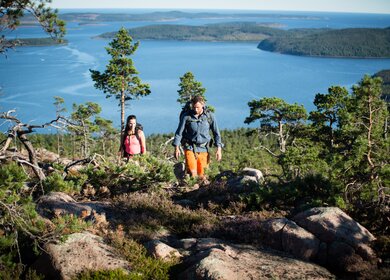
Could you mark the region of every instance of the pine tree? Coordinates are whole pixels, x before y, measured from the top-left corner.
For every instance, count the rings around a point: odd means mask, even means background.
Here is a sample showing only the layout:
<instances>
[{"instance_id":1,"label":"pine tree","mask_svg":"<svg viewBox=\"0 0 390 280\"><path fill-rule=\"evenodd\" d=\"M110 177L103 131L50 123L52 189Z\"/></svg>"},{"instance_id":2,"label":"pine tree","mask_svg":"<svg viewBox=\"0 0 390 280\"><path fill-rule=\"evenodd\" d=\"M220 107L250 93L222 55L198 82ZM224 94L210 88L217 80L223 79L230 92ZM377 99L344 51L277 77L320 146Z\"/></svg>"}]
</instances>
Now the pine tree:
<instances>
[{"instance_id":1,"label":"pine tree","mask_svg":"<svg viewBox=\"0 0 390 280\"><path fill-rule=\"evenodd\" d=\"M260 125L259 132L269 132L277 137L280 152L284 153L286 150L287 141L291 135L292 130L294 129L307 119L307 114L305 109L302 105L294 104L287 104L284 100L275 97L271 98L264 97L259 100L253 100L248 103L250 110L250 116L246 118L245 123L249 124L257 120L260 120Z\"/></svg>"},{"instance_id":2,"label":"pine tree","mask_svg":"<svg viewBox=\"0 0 390 280\"><path fill-rule=\"evenodd\" d=\"M141 96L145 96L150 94L149 84L143 84L137 74L139 74L134 65L133 60L129 57L134 54L139 45L139 42L134 43L132 38L126 29L122 27L118 32L113 40L109 43L109 47L106 48L107 52L111 57L111 59L106 67L106 70L102 73L96 70L90 70L93 81L96 88L101 90L105 93L107 98L114 95L119 101L119 105L121 109L121 130L123 134L125 119L125 102Z\"/></svg>"},{"instance_id":3,"label":"pine tree","mask_svg":"<svg viewBox=\"0 0 390 280\"><path fill-rule=\"evenodd\" d=\"M201 82L195 80L195 78L192 72L186 72L181 78L180 76L180 81L179 85L180 89L178 91L179 97L177 100L181 105L185 105L188 102L195 96L201 96L206 100L204 95L206 90L207 89L203 88Z\"/></svg>"},{"instance_id":4,"label":"pine tree","mask_svg":"<svg viewBox=\"0 0 390 280\"><path fill-rule=\"evenodd\" d=\"M386 102L381 98L382 94L382 82L381 78L372 78L366 75L358 84L352 88L352 92L347 110L340 118L340 133L341 139L339 140L342 145L342 152L344 155L342 173L346 179L346 183L352 183L362 199L369 200L376 197L384 190L384 183L389 173L388 163L389 165L390 141L385 136L386 121L389 115Z\"/></svg>"},{"instance_id":5,"label":"pine tree","mask_svg":"<svg viewBox=\"0 0 390 280\"><path fill-rule=\"evenodd\" d=\"M89 157L89 143L92 133L98 131L97 125L92 122L90 118L97 115L101 112L101 107L96 103L91 102L87 102L85 105L81 104L82 105L73 104L73 111L71 115L71 120L79 126L72 129L76 136L80 136L82 141L82 153L84 157Z\"/></svg>"},{"instance_id":6,"label":"pine tree","mask_svg":"<svg viewBox=\"0 0 390 280\"><path fill-rule=\"evenodd\" d=\"M54 10L48 7L47 4L53 2L50 0L41 0L37 1L31 0L21 0L17 1L0 1L0 16L1 14L0 27L0 31L9 30L15 30L20 24L20 19L24 16L25 12L31 13L36 18L43 29L47 33L53 38L55 38L61 41L66 32L65 27L65 22L58 18L58 10ZM14 47L18 42L17 40L11 42L4 37L4 34L0 39L0 53L5 53L10 48Z\"/></svg>"},{"instance_id":7,"label":"pine tree","mask_svg":"<svg viewBox=\"0 0 390 280\"><path fill-rule=\"evenodd\" d=\"M55 105L56 109L56 117L57 119L62 115L60 114L66 112L66 108L64 106L64 100L63 98L58 96L54 96L55 101L53 104ZM60 128L57 128L57 154L60 155L60 151L61 133Z\"/></svg>"}]
</instances>

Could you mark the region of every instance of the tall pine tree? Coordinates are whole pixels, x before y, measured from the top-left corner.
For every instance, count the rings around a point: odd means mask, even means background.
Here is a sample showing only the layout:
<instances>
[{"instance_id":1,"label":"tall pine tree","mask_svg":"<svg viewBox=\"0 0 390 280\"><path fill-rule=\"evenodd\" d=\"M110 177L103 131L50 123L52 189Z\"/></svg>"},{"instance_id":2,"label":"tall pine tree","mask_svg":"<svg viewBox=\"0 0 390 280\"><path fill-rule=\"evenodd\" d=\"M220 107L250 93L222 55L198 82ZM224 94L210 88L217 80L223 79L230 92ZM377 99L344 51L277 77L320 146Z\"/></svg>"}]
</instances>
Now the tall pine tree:
<instances>
[{"instance_id":1,"label":"tall pine tree","mask_svg":"<svg viewBox=\"0 0 390 280\"><path fill-rule=\"evenodd\" d=\"M132 38L126 29L122 27L118 32L113 40L109 43L109 47L106 47L107 52L111 57L111 59L106 67L106 70L102 73L96 70L90 70L94 84L97 89L103 90L107 97L115 96L119 101L119 105L121 109L121 130L123 135L125 123L125 102L143 96L149 95L151 91L148 84L144 84L137 75L139 73L135 67L133 61L130 57L135 53L139 45L139 42L134 43Z\"/></svg>"}]
</instances>

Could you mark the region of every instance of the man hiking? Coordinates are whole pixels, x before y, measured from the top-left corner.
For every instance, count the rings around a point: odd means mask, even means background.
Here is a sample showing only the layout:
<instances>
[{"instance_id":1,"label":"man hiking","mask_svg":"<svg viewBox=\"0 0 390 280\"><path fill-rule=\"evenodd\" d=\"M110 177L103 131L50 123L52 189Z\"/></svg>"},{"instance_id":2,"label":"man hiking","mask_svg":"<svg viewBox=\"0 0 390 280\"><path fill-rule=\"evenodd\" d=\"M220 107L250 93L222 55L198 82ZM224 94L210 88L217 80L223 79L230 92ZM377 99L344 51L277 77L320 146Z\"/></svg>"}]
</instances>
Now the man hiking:
<instances>
[{"instance_id":1,"label":"man hiking","mask_svg":"<svg viewBox=\"0 0 390 280\"><path fill-rule=\"evenodd\" d=\"M206 167L207 169L210 160L209 151L209 146L211 139L210 128L213 134L216 148L217 146L216 157L217 161L220 161L222 157L222 145L220 132L214 116L210 111L205 108L205 102L202 96L196 96L191 99L191 108L183 112L180 117L180 121L174 137L173 146L175 147L174 156L178 160L180 156L180 145L183 145L187 172L193 177L198 177L205 180L204 173Z\"/></svg>"}]
</instances>

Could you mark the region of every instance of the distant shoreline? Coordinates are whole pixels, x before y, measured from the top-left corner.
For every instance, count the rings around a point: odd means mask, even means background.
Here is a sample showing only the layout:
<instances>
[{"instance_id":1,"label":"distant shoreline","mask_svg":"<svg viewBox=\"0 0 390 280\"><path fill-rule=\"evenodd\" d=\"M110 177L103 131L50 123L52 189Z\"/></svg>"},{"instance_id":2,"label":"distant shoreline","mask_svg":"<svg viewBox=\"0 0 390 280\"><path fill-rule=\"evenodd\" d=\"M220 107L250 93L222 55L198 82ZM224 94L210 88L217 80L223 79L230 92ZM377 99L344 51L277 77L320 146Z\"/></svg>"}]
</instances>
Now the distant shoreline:
<instances>
[{"instance_id":1,"label":"distant shoreline","mask_svg":"<svg viewBox=\"0 0 390 280\"><path fill-rule=\"evenodd\" d=\"M388 39L390 36L390 28L349 28L343 29L315 28L300 28L289 30L284 30L279 28L275 28L272 23L268 24L247 22L231 22L227 23L211 24L201 26L183 25L150 25L128 29L133 39L140 40L199 41L210 42L259 42L257 48L262 50L276 53L300 56L330 58L383 59L390 58L390 43ZM107 32L93 38L111 39L115 36L116 32Z\"/></svg>"},{"instance_id":2,"label":"distant shoreline","mask_svg":"<svg viewBox=\"0 0 390 280\"><path fill-rule=\"evenodd\" d=\"M50 46L67 45L69 41L65 40L61 41L63 42L59 42L51 38L23 38L19 39L10 40L11 43L12 42L16 43L16 47L37 47Z\"/></svg>"}]
</instances>

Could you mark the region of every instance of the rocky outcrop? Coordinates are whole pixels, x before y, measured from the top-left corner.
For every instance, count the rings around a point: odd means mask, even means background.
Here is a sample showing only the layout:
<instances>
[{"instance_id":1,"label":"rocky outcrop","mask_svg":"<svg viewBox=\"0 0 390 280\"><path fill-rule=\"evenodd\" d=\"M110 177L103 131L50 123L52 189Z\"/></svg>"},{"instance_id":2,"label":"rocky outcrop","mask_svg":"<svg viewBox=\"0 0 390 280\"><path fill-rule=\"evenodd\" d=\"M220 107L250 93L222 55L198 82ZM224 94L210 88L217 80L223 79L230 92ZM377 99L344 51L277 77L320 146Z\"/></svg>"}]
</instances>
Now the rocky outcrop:
<instances>
[{"instance_id":1,"label":"rocky outcrop","mask_svg":"<svg viewBox=\"0 0 390 280\"><path fill-rule=\"evenodd\" d=\"M262 172L260 170L252 168L246 167L242 170L243 175L245 176L249 176L254 177L256 182L260 183L264 181L264 177Z\"/></svg>"},{"instance_id":2,"label":"rocky outcrop","mask_svg":"<svg viewBox=\"0 0 390 280\"><path fill-rule=\"evenodd\" d=\"M329 268L345 272L354 273L369 269L371 267L376 266L377 258L373 250L369 247L369 243L375 239L371 233L338 208L332 207L327 208L314 208L298 214L294 217L292 221L285 218L268 220L262 223L261 229L262 239L264 243L272 248L290 253L296 257L305 260L314 261Z\"/></svg>"},{"instance_id":3,"label":"rocky outcrop","mask_svg":"<svg viewBox=\"0 0 390 280\"><path fill-rule=\"evenodd\" d=\"M349 272L357 272L368 269L372 266L376 266L377 258L373 250L369 247L369 243L376 239L369 231L354 220L340 209L336 207L319 207L313 208L298 214L293 219L297 224L313 234L323 243L323 250L327 249L327 265L331 267Z\"/></svg>"},{"instance_id":4,"label":"rocky outcrop","mask_svg":"<svg viewBox=\"0 0 390 280\"><path fill-rule=\"evenodd\" d=\"M117 256L114 249L104 243L102 238L87 232L77 233L69 235L65 242L56 244L52 243L48 243L44 247L46 253L37 260L33 267L37 270L38 273L45 275L46 279L61 279L65 280L76 279L77 275L86 270L110 270L119 268L130 272L130 265L127 261L122 259Z\"/></svg>"},{"instance_id":5,"label":"rocky outcrop","mask_svg":"<svg viewBox=\"0 0 390 280\"><path fill-rule=\"evenodd\" d=\"M253 189L252 185L257 185L263 183L264 179L263 175L261 171L253 168L249 168L247 167L243 169L237 174L231 173L222 173L218 176L223 177L227 177L227 185L229 189L234 191L237 192L243 192L250 191Z\"/></svg>"},{"instance_id":6,"label":"rocky outcrop","mask_svg":"<svg viewBox=\"0 0 390 280\"><path fill-rule=\"evenodd\" d=\"M181 265L181 271L176 279L205 279L212 280L216 279L220 280L241 279L335 279L335 277L328 271L320 266L288 257L288 255L277 251L259 249L252 246L235 245L227 243L217 239L207 238L203 239L198 239L194 245L193 240L184 240L181 244L191 244L193 254L184 261Z\"/></svg>"},{"instance_id":7,"label":"rocky outcrop","mask_svg":"<svg viewBox=\"0 0 390 280\"><path fill-rule=\"evenodd\" d=\"M149 255L153 256L153 257L167 261L172 260L178 260L182 258L183 257L179 252L178 250L164 243L159 240L151 240L145 244L145 247Z\"/></svg>"},{"instance_id":8,"label":"rocky outcrop","mask_svg":"<svg viewBox=\"0 0 390 280\"><path fill-rule=\"evenodd\" d=\"M105 216L105 214L109 207L109 204L100 202L77 202L70 196L64 193L58 192L52 192L46 195L41 196L37 202L37 209L38 213L42 216L50 219L54 217L65 215L72 215L83 218L90 217L93 215L101 215Z\"/></svg>"}]
</instances>

